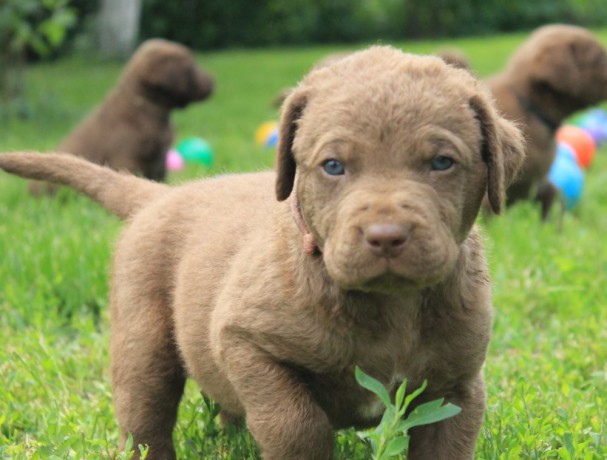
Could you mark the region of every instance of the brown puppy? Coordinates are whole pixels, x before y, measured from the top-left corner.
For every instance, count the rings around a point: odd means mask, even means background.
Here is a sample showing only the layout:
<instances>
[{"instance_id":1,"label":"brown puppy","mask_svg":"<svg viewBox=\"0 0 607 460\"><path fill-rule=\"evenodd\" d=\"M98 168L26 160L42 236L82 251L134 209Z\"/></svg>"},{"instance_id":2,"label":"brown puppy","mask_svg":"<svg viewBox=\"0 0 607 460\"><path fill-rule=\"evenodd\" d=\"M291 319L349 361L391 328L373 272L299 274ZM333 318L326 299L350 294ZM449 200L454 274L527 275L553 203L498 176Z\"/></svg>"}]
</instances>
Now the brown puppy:
<instances>
[{"instance_id":1,"label":"brown puppy","mask_svg":"<svg viewBox=\"0 0 607 460\"><path fill-rule=\"evenodd\" d=\"M458 68L469 70L471 68L467 57L457 49L445 48L438 51L434 54L447 63ZM318 70L328 66L352 54L351 50L350 51L336 52L327 55L315 63L311 70ZM290 87L282 90L276 95L271 104L276 107L280 107L290 93L294 88Z\"/></svg>"},{"instance_id":2,"label":"brown puppy","mask_svg":"<svg viewBox=\"0 0 607 460\"><path fill-rule=\"evenodd\" d=\"M607 99L607 52L595 36L583 28L565 25L549 25L537 29L523 45L514 53L504 71L490 79L488 83L500 111L508 118L520 123L528 142L526 158L520 175L507 190L507 204L512 204L519 200L531 197L536 193L538 186L545 181L555 155L555 132L564 119L579 110ZM542 202L542 214L546 216L551 205L549 187L543 186L539 198Z\"/></svg>"},{"instance_id":3,"label":"brown puppy","mask_svg":"<svg viewBox=\"0 0 607 460\"><path fill-rule=\"evenodd\" d=\"M187 48L179 44L159 39L143 42L126 66L117 85L113 88L102 103L60 143L58 150L81 156L95 163L106 165L117 170L126 170L157 181L164 181L166 174L166 154L173 140L174 132L170 119L171 111L208 97L213 89L212 77L198 67L193 56ZM45 190L52 191L55 187L33 181L30 188L35 195Z\"/></svg>"},{"instance_id":4,"label":"brown puppy","mask_svg":"<svg viewBox=\"0 0 607 460\"><path fill-rule=\"evenodd\" d=\"M514 125L499 116L486 89L466 71L453 68L437 58L407 55L388 47L373 47L310 73L288 97L283 107L276 173L233 175L200 181L173 188L112 171L66 155L0 154L0 168L24 176L70 184L130 222L117 245L112 280L112 380L116 412L124 437L132 432L135 443L150 444L150 459L175 458L171 435L186 376L194 377L205 393L220 403L224 421L245 420L266 459L330 459L333 452L333 429L376 424L382 412L378 399L355 383L354 369L357 365L393 390L406 377L414 389L428 378L428 387L419 401L444 397L463 409L455 418L412 430L409 459L470 459L486 408L482 367L491 330L492 311L490 286L482 241L474 225L485 192L498 213L505 186L523 161L522 137Z\"/></svg>"}]
</instances>

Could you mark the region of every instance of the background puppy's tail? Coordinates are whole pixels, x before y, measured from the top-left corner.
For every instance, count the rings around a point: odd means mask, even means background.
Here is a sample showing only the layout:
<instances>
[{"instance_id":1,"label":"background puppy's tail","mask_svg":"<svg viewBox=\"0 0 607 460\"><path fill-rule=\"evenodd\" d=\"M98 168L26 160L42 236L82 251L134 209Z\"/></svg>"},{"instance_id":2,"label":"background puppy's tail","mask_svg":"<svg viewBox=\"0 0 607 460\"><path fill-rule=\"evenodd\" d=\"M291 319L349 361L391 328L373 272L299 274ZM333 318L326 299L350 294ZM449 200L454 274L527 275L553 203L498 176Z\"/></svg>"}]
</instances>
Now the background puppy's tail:
<instances>
[{"instance_id":1,"label":"background puppy's tail","mask_svg":"<svg viewBox=\"0 0 607 460\"><path fill-rule=\"evenodd\" d=\"M41 154L32 152L14 152L0 155L0 168L10 173L32 179L48 181L69 186L85 194L119 217L125 219L134 214L147 203L167 192L168 186L137 177L126 173L120 173L70 154L58 153Z\"/></svg>"}]
</instances>

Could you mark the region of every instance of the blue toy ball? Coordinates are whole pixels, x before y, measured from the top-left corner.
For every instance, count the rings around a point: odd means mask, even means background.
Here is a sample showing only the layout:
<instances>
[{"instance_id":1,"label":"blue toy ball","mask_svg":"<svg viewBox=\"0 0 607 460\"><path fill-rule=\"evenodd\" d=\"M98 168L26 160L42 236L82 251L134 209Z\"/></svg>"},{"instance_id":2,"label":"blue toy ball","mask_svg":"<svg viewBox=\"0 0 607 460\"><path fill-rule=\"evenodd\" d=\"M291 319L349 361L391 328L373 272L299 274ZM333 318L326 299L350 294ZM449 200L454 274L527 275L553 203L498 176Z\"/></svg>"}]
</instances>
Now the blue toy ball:
<instances>
[{"instance_id":1,"label":"blue toy ball","mask_svg":"<svg viewBox=\"0 0 607 460\"><path fill-rule=\"evenodd\" d=\"M559 143L557 147L557 154L549 173L549 179L560 191L564 200L566 209L571 210L579 201L582 194L584 183L584 175L580 167L577 163L575 154L567 144Z\"/></svg>"},{"instance_id":2,"label":"blue toy ball","mask_svg":"<svg viewBox=\"0 0 607 460\"><path fill-rule=\"evenodd\" d=\"M577 164L577 156L573 148L568 144L560 141L557 145L555 161L556 161L556 157L562 157L562 159L570 161Z\"/></svg>"},{"instance_id":3,"label":"blue toy ball","mask_svg":"<svg viewBox=\"0 0 607 460\"><path fill-rule=\"evenodd\" d=\"M268 137L266 141L265 145L269 147L275 147L278 141L278 131L277 129L273 131L272 131Z\"/></svg>"}]
</instances>

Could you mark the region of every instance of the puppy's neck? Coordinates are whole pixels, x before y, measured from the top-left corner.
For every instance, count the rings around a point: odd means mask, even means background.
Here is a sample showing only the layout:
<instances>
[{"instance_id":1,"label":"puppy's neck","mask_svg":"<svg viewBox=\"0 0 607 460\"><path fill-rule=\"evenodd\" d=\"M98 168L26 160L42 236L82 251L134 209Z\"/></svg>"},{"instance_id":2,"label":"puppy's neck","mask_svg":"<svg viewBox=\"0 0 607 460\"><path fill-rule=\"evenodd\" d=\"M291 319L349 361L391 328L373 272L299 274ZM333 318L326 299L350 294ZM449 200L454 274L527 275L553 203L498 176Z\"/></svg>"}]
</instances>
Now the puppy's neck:
<instances>
[{"instance_id":1,"label":"puppy's neck","mask_svg":"<svg viewBox=\"0 0 607 460\"><path fill-rule=\"evenodd\" d=\"M163 122L167 122L169 120L170 110L166 107L153 102L144 96L140 95L135 95L132 99L132 104L138 108L142 108L154 117Z\"/></svg>"},{"instance_id":2,"label":"puppy's neck","mask_svg":"<svg viewBox=\"0 0 607 460\"><path fill-rule=\"evenodd\" d=\"M540 121L553 133L557 130L564 120L575 112L587 106L587 104L570 95L558 91L544 83L539 82L533 83L533 82L522 88L512 88L522 108Z\"/></svg>"},{"instance_id":3,"label":"puppy's neck","mask_svg":"<svg viewBox=\"0 0 607 460\"><path fill-rule=\"evenodd\" d=\"M517 89L512 89L512 90L516 97L519 104L524 111L530 114L543 124L553 135L559 127L563 118L554 116L546 109L544 101L540 102L536 102L532 90L530 93L516 90Z\"/></svg>"},{"instance_id":4,"label":"puppy's neck","mask_svg":"<svg viewBox=\"0 0 607 460\"><path fill-rule=\"evenodd\" d=\"M591 105L591 103L584 99L568 92L563 92L556 89L548 84L539 82L532 85L532 94L536 95L542 102L545 108L545 112L555 120L561 123L568 117L574 113Z\"/></svg>"},{"instance_id":5,"label":"puppy's neck","mask_svg":"<svg viewBox=\"0 0 607 460\"><path fill-rule=\"evenodd\" d=\"M166 108L151 101L143 95L135 91L127 91L120 88L116 88L108 95L108 99L115 101L114 102L111 107L122 107L130 114L135 110L139 117L143 116L147 116L147 118L156 120L162 124L169 123L170 111Z\"/></svg>"}]
</instances>

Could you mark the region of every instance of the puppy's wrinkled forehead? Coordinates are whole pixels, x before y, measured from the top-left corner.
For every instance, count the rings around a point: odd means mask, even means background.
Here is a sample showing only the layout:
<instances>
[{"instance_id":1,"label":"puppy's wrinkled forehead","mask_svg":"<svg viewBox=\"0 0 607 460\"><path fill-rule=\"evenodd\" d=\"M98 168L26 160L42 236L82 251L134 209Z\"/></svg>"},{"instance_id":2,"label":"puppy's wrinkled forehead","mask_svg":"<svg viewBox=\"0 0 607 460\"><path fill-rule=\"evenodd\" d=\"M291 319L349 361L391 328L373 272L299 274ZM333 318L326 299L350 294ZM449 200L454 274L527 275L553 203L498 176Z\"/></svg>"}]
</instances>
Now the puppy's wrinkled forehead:
<instances>
[{"instance_id":1,"label":"puppy's wrinkled forehead","mask_svg":"<svg viewBox=\"0 0 607 460\"><path fill-rule=\"evenodd\" d=\"M469 129L476 124L475 115L469 103L472 96L478 93L478 83L468 72L449 66L437 57L408 55L389 47L375 47L354 54L328 67L310 73L303 81L300 88L307 92L306 108L299 122L299 128L306 131L306 138L295 140L295 150L306 149L311 145L296 145L315 143L329 132L334 135L341 133L348 138L362 136L373 142L404 142L413 135L428 126L443 128L450 131L467 143L477 143L480 137L480 129Z\"/></svg>"}]
</instances>

